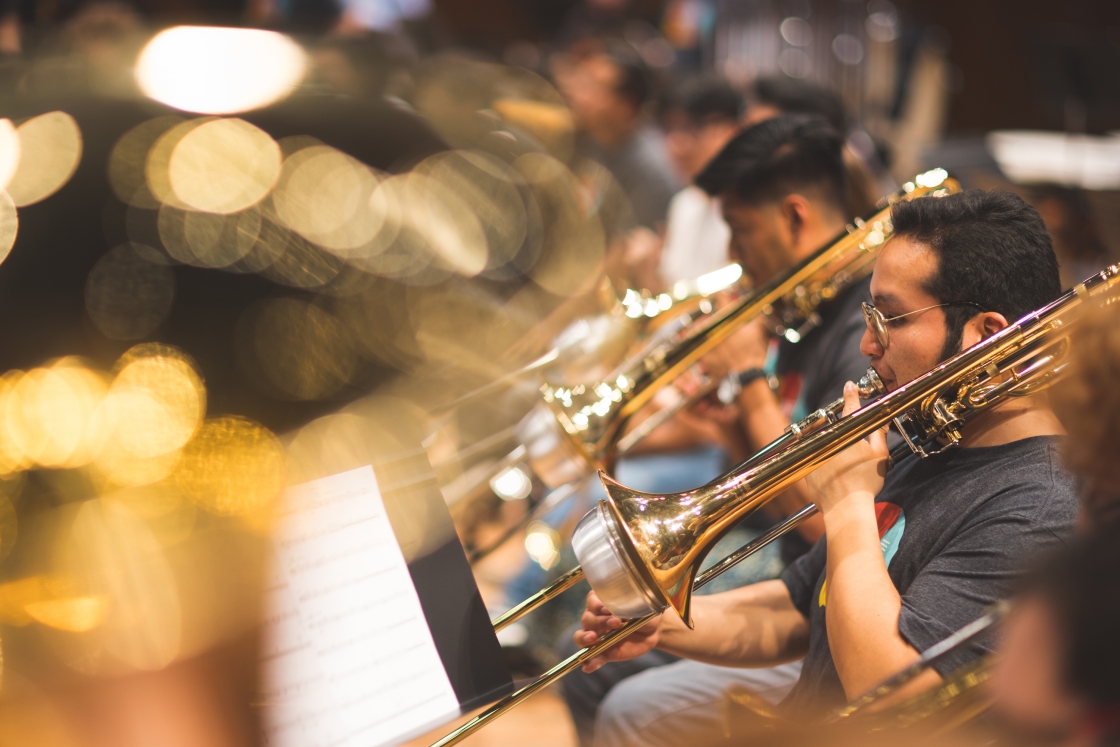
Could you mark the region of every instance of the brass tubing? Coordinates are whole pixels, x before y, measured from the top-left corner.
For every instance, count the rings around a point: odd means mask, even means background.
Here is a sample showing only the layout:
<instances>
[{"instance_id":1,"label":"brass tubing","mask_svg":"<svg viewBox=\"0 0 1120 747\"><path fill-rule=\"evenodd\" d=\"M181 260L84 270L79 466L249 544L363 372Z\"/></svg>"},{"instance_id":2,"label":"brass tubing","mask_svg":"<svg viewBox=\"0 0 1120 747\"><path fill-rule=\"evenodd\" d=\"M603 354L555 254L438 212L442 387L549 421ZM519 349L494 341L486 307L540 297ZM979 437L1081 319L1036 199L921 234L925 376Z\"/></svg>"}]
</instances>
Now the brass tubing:
<instances>
[{"instance_id":1,"label":"brass tubing","mask_svg":"<svg viewBox=\"0 0 1120 747\"><path fill-rule=\"evenodd\" d=\"M567 590L584 578L582 568L577 566L551 584L501 615L493 621L494 632L498 632L530 612Z\"/></svg>"},{"instance_id":2,"label":"brass tubing","mask_svg":"<svg viewBox=\"0 0 1120 747\"><path fill-rule=\"evenodd\" d=\"M480 714L434 743L430 747L448 747L458 743L585 662L606 650L654 619L657 615L651 614L643 617L629 620L620 628L608 634L591 647L580 650L523 688L505 697ZM805 520L817 512L817 506L810 504L745 545L701 574L696 580L695 589L701 588L775 540L796 528ZM570 577L574 578L565 589L582 578L582 570L577 567L563 577L551 587L531 597L495 621L495 629L500 630L499 623L508 624L504 619L555 587ZM564 589L551 593L550 599Z\"/></svg>"},{"instance_id":3,"label":"brass tubing","mask_svg":"<svg viewBox=\"0 0 1120 747\"><path fill-rule=\"evenodd\" d=\"M849 717L871 704L897 691L920 674L947 656L991 629L1001 621L1011 606L1006 602L998 602L986 614L962 628L952 635L927 649L922 653L917 661L834 713L824 723L832 723Z\"/></svg>"}]
</instances>

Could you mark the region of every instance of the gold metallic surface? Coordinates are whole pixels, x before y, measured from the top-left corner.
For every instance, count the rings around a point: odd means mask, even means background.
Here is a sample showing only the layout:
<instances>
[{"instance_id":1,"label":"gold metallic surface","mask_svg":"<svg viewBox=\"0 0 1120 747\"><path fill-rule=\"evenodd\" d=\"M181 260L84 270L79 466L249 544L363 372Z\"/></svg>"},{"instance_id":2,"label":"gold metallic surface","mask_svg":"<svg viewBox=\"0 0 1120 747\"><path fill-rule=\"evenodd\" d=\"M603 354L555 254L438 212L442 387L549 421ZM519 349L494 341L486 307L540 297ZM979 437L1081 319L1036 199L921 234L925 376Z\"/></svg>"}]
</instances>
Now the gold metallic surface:
<instances>
[{"instance_id":1,"label":"gold metallic surface","mask_svg":"<svg viewBox=\"0 0 1120 747\"><path fill-rule=\"evenodd\" d=\"M807 324L812 325L817 306L870 273L879 249L891 235L889 204L867 219L849 227L847 233L777 278L710 315L703 328L689 334L683 341L676 340L656 348L599 382L572 386L544 385L542 395L566 433L576 443L590 463L600 467L613 463L616 440L630 417L666 386L742 325L764 315L778 333L801 334ZM938 171L916 177L917 184L909 183L887 202L891 203L932 194L959 192L959 184Z\"/></svg>"},{"instance_id":2,"label":"gold metallic surface","mask_svg":"<svg viewBox=\"0 0 1120 747\"><path fill-rule=\"evenodd\" d=\"M751 458L733 471L701 487L680 493L663 495L632 490L599 473L607 491L609 514L629 539L625 548L651 591L689 623L692 582L708 550L736 523L849 445L893 421L903 422L903 433L913 439L911 447L922 454L931 442L947 449L959 435L956 426L1023 388L1037 389L1043 382L1051 382L1063 371L1061 355L1068 347L1065 341L1091 301L1116 302L1120 283L1120 266L1114 265L1078 286L1047 307L1027 315L990 338L948 360L873 403L835 422L826 417L816 426L804 428L796 442L764 459Z\"/></svg>"}]
</instances>

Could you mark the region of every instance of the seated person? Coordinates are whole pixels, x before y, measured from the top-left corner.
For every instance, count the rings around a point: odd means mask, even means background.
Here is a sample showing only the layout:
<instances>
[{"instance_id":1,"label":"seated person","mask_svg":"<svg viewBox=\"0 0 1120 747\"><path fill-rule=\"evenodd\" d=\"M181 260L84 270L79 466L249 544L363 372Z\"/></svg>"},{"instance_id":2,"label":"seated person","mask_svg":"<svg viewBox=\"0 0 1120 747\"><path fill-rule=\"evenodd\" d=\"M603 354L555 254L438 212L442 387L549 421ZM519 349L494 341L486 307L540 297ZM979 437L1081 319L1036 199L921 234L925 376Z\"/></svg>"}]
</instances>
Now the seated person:
<instances>
[{"instance_id":1,"label":"seated person","mask_svg":"<svg viewBox=\"0 0 1120 747\"><path fill-rule=\"evenodd\" d=\"M675 168L689 184L675 194L669 204L664 241L650 231L637 229L627 241L626 260L636 284L651 290L664 290L683 280L691 280L725 266L731 261L728 256L729 230L722 217L718 200L692 184L693 180L740 130L744 106L742 94L723 78L705 77L686 81L672 95L663 110L661 118L666 134L665 142Z\"/></svg>"},{"instance_id":2,"label":"seated person","mask_svg":"<svg viewBox=\"0 0 1120 747\"><path fill-rule=\"evenodd\" d=\"M1115 521L1095 526L1069 549L1046 561L1023 588L1004 627L999 655L990 683L998 723L1009 729L1017 744L1086 745L1116 744L1120 736L1120 642L1116 639L1120 624L1120 543L1116 542L1120 526Z\"/></svg>"},{"instance_id":3,"label":"seated person","mask_svg":"<svg viewBox=\"0 0 1120 747\"><path fill-rule=\"evenodd\" d=\"M729 252L759 282L765 282L837 238L851 217L844 209L844 172L839 135L822 120L800 115L775 118L739 133L713 160L697 180L713 197L719 197L732 232ZM727 425L742 443L737 458L770 442L795 418L838 399L846 381L857 379L867 370L868 360L858 347L866 326L859 303L868 296L869 279L863 280L818 309L822 322L795 345L786 341L776 346L772 365L765 364L770 337L762 323L750 325L724 342L704 364L720 373L739 370L743 388L739 402L750 411ZM641 671L651 684L672 683L671 692L656 694L660 703L671 703L678 713L687 709L698 722L718 724L722 716L722 689L732 682L765 693L772 701L779 701L799 678L800 664L795 662L771 669L730 669L689 661L674 663L666 679L644 669L676 660L659 650L637 660L617 663L589 675L574 673L561 682L583 744L589 744L599 703L617 683ZM786 535L773 550L779 557L767 576L739 576L739 585L775 576L819 537L824 528L819 518L802 524L802 535ZM773 504L774 512L745 521L756 532L809 503L803 489L795 488ZM632 483L621 462L618 476L624 483L645 490L675 490ZM637 709L644 703L639 684L629 686ZM771 391L762 366L779 379L777 392ZM645 445L662 445L668 439L656 430ZM678 489L694 487L707 481L696 479Z\"/></svg>"},{"instance_id":4,"label":"seated person","mask_svg":"<svg viewBox=\"0 0 1120 747\"><path fill-rule=\"evenodd\" d=\"M577 151L579 156L596 162L608 170L630 203L635 224L653 229L664 222L670 199L680 186L671 166L660 134L646 123L645 109L654 89L651 73L636 50L624 42L609 40L593 46L585 54L563 58L556 71L556 82L572 113L577 129Z\"/></svg>"},{"instance_id":5,"label":"seated person","mask_svg":"<svg viewBox=\"0 0 1120 747\"><path fill-rule=\"evenodd\" d=\"M915 661L919 653L981 615L986 606L1006 597L1023 562L1067 535L1076 517L1076 485L1059 461L1062 428L1043 394L1006 401L964 424L959 445L924 459L909 454L889 468L885 431L846 449L809 476L809 493L821 510L826 536L784 572L781 578L694 600L692 631L675 614L665 614L585 666L590 672L608 662L633 658L656 648L686 658L726 667L767 667L802 659L800 678L778 708L783 714L804 720L823 716ZM1057 261L1039 214L1009 193L971 191L941 198L921 198L893 207L894 236L882 249L870 282L872 305L860 347L891 391L1060 295ZM673 664L621 682L603 702L596 726L595 745L705 745L723 740L720 720L700 723L648 693L672 692ZM591 592L575 643L585 647L622 624ZM979 642L921 675L895 695L900 699L929 686L986 650ZM854 384L845 386L845 414L860 407ZM643 698L627 692L633 686L643 690Z\"/></svg>"},{"instance_id":6,"label":"seated person","mask_svg":"<svg viewBox=\"0 0 1120 747\"><path fill-rule=\"evenodd\" d=\"M1120 736L1120 649L1115 632L1120 629L1120 531L1120 465L1115 458L1120 435L1120 399L1115 392L1120 365L1120 308L1107 307L1097 310L1073 336L1072 360L1073 374L1050 390L1055 410L1069 431L1063 455L1066 462L1083 480L1078 530L1083 535L1074 548L1044 562L1019 592L1012 615L1007 619L991 686L996 716L1022 743L1077 744L1114 744Z\"/></svg>"}]
</instances>

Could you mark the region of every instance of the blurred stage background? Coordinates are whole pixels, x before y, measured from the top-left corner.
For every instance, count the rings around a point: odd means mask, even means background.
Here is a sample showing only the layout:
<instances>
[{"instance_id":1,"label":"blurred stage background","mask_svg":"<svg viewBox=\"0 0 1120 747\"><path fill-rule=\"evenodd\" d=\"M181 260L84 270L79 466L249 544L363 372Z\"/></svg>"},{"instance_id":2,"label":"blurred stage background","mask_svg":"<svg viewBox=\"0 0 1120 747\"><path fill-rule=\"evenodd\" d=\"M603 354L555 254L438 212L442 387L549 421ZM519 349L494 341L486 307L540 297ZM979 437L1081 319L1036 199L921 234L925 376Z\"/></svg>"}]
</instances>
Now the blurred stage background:
<instances>
[{"instance_id":1,"label":"blurred stage background","mask_svg":"<svg viewBox=\"0 0 1120 747\"><path fill-rule=\"evenodd\" d=\"M271 509L281 487L372 461L376 452L421 444L467 548L485 548L544 497L544 487L507 471L504 482L485 479L513 442L516 424L539 399L532 376L450 407L459 398L540 358L575 318L642 316L674 280L655 273L635 229L662 230L666 199L651 194L651 178L669 195L689 180L670 150L682 84L717 76L745 94L748 117L769 107L758 81L830 90L838 122L878 197L927 168L944 167L967 186L1013 189L1038 208L1051 229L1067 283L1120 256L1120 4L1098 0L919 3L907 0L251 0L247 2L4 0L0 19L0 271L0 743L35 735L56 744L124 744L137 735L179 730L184 745L256 742L255 656ZM525 528L474 568L484 600L497 613L530 583L542 582L571 564L562 542L579 510ZM505 727L475 737L475 745L575 744L563 703L548 694ZM551 663L578 599L551 619L504 639L514 671L527 675ZM643 73L639 90L617 92L617 76L588 62L616 50ZM556 380L594 381L605 362L569 359L549 370ZM612 162L613 147L640 131L652 153ZM615 297L628 288L653 291L622 308ZM610 127L633 104L632 129ZM638 332L624 327L614 346L624 350Z\"/></svg>"}]
</instances>

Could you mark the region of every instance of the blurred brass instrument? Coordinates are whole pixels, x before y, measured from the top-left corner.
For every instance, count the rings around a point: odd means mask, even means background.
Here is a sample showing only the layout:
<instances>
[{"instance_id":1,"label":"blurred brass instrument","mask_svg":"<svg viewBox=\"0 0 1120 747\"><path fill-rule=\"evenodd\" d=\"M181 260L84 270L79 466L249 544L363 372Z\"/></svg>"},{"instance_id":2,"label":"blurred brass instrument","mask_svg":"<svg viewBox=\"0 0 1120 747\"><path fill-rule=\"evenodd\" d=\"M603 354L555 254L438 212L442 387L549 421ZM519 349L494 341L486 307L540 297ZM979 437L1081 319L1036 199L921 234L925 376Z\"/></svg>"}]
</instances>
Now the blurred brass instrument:
<instances>
[{"instance_id":1,"label":"blurred brass instrument","mask_svg":"<svg viewBox=\"0 0 1120 747\"><path fill-rule=\"evenodd\" d=\"M631 634L670 607L689 625L692 591L708 574L696 575L707 552L734 524L838 453L878 429L893 423L901 430L906 447L922 457L959 443L965 422L1011 397L1033 395L1067 373L1071 337L1089 304L1120 302L1120 264L1094 275L1042 309L1032 312L994 335L847 416L842 416L842 403L838 401L791 426L781 438L722 477L696 489L675 494L658 495L631 490L599 473L609 496L581 520L572 542L582 566L568 573L561 581L584 574L608 610L630 620L589 648L581 650L520 691L511 694L437 743L438 747L456 743L571 670ZM817 510L811 504L744 549L787 532ZM861 383L866 393L883 387L872 370ZM518 607L556 595L551 586ZM738 552L716 566L735 561Z\"/></svg>"},{"instance_id":2,"label":"blurred brass instrument","mask_svg":"<svg viewBox=\"0 0 1120 747\"><path fill-rule=\"evenodd\" d=\"M983 685L990 677L994 655L986 654L956 669L936 685L892 703L888 701L917 677L983 636L992 633L1011 607L1007 602L999 602L978 619L922 652L915 662L823 719L819 725L841 728L847 733L864 733L888 730L897 731L920 726L924 738L940 736L970 721L991 706L991 700ZM727 693L728 703L734 709L727 716L733 724L740 712L748 717L740 722L744 732L757 728L759 716L764 725L771 727L783 719L774 705L748 688L734 685ZM729 725L732 734L736 728Z\"/></svg>"},{"instance_id":3,"label":"blurred brass instrument","mask_svg":"<svg viewBox=\"0 0 1120 747\"><path fill-rule=\"evenodd\" d=\"M493 476L523 464L550 489L562 489L560 499L572 491L564 487L598 469L611 471L616 459L680 410L715 388L719 381L706 381L692 397L680 396L671 407L654 414L626 434L629 421L657 394L743 325L762 316L774 332L795 343L821 322L816 309L871 272L878 250L891 237L890 206L899 201L958 192L961 186L940 168L919 175L886 200L875 213L848 226L845 233L791 269L717 310L705 303L656 330L641 351L598 382L574 385L547 383L541 387L543 401L516 426L518 448L497 463Z\"/></svg>"},{"instance_id":4,"label":"blurred brass instrument","mask_svg":"<svg viewBox=\"0 0 1120 747\"><path fill-rule=\"evenodd\" d=\"M991 633L1005 617L1010 608L1009 602L998 602L981 617L924 651L916 662L832 714L824 723L854 722L869 730L902 729L922 725L927 736L936 736L951 730L984 712L992 704L982 685L989 679L995 656L987 654L955 670L935 687L908 697L897 703L880 706L918 676L982 636Z\"/></svg>"}]
</instances>

